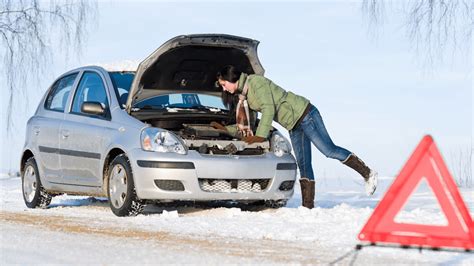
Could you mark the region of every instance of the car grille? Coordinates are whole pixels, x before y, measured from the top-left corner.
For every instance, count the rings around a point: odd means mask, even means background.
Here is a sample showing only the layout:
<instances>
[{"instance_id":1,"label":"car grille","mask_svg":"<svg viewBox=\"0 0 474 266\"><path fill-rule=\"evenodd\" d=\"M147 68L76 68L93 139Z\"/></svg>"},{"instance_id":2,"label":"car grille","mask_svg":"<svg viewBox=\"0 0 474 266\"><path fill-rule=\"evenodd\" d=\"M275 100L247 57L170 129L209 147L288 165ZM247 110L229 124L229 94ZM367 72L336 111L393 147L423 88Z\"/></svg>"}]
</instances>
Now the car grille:
<instances>
[{"instance_id":1,"label":"car grille","mask_svg":"<svg viewBox=\"0 0 474 266\"><path fill-rule=\"evenodd\" d=\"M154 180L156 186L161 189L163 190L172 191L183 191L185 190L184 186L181 181L175 180Z\"/></svg>"},{"instance_id":2,"label":"car grille","mask_svg":"<svg viewBox=\"0 0 474 266\"><path fill-rule=\"evenodd\" d=\"M270 179L199 179L199 184L201 189L206 192L223 193L228 193L232 192L243 193L253 192L254 193L263 192L268 186L270 182Z\"/></svg>"}]
</instances>

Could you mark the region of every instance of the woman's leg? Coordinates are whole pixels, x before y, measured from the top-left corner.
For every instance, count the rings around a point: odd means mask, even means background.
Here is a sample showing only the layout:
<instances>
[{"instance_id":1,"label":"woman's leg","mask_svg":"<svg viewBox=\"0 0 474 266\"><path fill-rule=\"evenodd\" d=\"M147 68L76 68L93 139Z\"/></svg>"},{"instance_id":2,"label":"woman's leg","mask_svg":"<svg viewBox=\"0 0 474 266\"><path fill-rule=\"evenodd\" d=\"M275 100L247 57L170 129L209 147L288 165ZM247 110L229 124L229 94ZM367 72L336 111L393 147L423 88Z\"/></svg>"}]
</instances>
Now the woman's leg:
<instances>
[{"instance_id":1,"label":"woman's leg","mask_svg":"<svg viewBox=\"0 0 474 266\"><path fill-rule=\"evenodd\" d=\"M312 167L311 144L310 140L304 133L301 127L296 128L290 131L290 137L296 158L301 177L307 178L314 181L314 175Z\"/></svg>"},{"instance_id":2,"label":"woman's leg","mask_svg":"<svg viewBox=\"0 0 474 266\"><path fill-rule=\"evenodd\" d=\"M306 117L302 121L299 128L303 129L304 133L318 149L322 153L329 158L336 159L342 162L348 158L351 152L341 147L335 145L329 135L325 127L324 123L320 114L316 107L312 106L310 111Z\"/></svg>"},{"instance_id":3,"label":"woman's leg","mask_svg":"<svg viewBox=\"0 0 474 266\"><path fill-rule=\"evenodd\" d=\"M320 114L316 107L312 106L311 110L308 114L302 121L299 128L303 129L305 135L308 136L311 141L326 157L330 158L337 159L360 174L365 179L365 187L367 195L372 195L376 189L377 183L377 172L372 170L358 157L346 149L335 145L331 139L325 127L324 123Z\"/></svg>"},{"instance_id":4,"label":"woman's leg","mask_svg":"<svg viewBox=\"0 0 474 266\"><path fill-rule=\"evenodd\" d=\"M295 129L290 131L290 136L300 172L300 180L302 200L302 206L306 207L311 209L314 208L315 184L313 171L311 161L311 144L310 140L306 137L302 129L299 127Z\"/></svg>"}]
</instances>

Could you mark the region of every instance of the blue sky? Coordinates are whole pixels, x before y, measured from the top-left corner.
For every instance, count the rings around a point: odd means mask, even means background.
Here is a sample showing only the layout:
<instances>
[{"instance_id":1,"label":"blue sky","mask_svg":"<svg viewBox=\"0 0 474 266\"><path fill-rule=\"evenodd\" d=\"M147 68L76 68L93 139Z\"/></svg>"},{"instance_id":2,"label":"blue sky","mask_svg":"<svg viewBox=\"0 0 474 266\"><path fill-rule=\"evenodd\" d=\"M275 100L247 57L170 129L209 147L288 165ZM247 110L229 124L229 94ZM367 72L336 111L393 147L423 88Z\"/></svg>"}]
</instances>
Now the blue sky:
<instances>
[{"instance_id":1,"label":"blue sky","mask_svg":"<svg viewBox=\"0 0 474 266\"><path fill-rule=\"evenodd\" d=\"M327 128L335 143L356 153L384 176L395 176L424 134L432 134L449 166L458 150L472 148L473 113L472 78L472 57L470 49L446 57L443 64L438 62L429 68L423 65L423 58L416 54L403 26L405 21L401 15L390 15L383 26L370 30L359 1L277 2L206 2L196 1L175 3L167 2L100 2L97 23L91 27L81 58L65 62L60 54L55 54L55 63L45 75L40 84L31 87L30 105L15 117L17 130L7 138L2 137L2 157L0 169L18 168L19 155L23 144L26 120L33 114L39 99L55 77L75 67L89 64L118 62L124 60L142 60L164 42L176 35L198 33L224 33L252 38L260 41L259 57L266 71L266 76L284 88L306 97L320 110ZM344 180L358 180L357 174L346 168L337 161L325 158L314 148L313 153L313 165L316 177L337 178ZM5 100L2 96L2 129L5 122Z\"/></svg>"}]
</instances>

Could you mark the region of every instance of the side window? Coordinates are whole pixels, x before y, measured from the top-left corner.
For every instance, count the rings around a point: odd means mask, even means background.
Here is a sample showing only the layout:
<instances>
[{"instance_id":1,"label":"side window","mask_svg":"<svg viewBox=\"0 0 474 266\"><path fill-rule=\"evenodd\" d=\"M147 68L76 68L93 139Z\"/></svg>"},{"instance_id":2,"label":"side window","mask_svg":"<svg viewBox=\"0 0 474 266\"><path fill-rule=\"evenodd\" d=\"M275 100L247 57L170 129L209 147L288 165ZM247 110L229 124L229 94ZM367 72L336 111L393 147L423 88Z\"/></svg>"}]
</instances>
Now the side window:
<instances>
[{"instance_id":1,"label":"side window","mask_svg":"<svg viewBox=\"0 0 474 266\"><path fill-rule=\"evenodd\" d=\"M62 78L54 83L48 96L45 103L45 108L51 110L63 112L65 109L68 98L73 85L75 80L78 74L76 73Z\"/></svg>"},{"instance_id":2,"label":"side window","mask_svg":"<svg viewBox=\"0 0 474 266\"><path fill-rule=\"evenodd\" d=\"M72 109L72 113L82 113L81 108L84 102L96 102L101 103L104 108L108 108L108 101L106 91L101 77L97 73L93 72L85 72L82 77L79 84L74 97Z\"/></svg>"}]
</instances>

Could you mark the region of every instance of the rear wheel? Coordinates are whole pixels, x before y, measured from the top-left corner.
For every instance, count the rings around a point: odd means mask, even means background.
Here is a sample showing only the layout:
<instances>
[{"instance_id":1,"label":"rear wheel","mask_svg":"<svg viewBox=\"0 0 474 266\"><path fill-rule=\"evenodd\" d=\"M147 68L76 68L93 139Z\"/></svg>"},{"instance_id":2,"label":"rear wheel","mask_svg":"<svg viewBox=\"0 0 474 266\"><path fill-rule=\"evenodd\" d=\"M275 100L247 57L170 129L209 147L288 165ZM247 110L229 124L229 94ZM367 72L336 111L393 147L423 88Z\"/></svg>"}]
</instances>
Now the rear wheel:
<instances>
[{"instance_id":1,"label":"rear wheel","mask_svg":"<svg viewBox=\"0 0 474 266\"><path fill-rule=\"evenodd\" d=\"M24 165L24 170L22 173L22 192L25 204L29 208L46 208L50 204L52 197L44 188L41 183L39 174L36 162L33 156L27 160Z\"/></svg>"},{"instance_id":2,"label":"rear wheel","mask_svg":"<svg viewBox=\"0 0 474 266\"><path fill-rule=\"evenodd\" d=\"M135 189L131 167L128 158L123 153L114 159L109 165L108 178L108 187L107 191L110 207L113 213L118 216L135 216L141 213L144 206L142 201L138 199Z\"/></svg>"}]
</instances>

